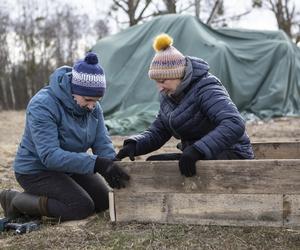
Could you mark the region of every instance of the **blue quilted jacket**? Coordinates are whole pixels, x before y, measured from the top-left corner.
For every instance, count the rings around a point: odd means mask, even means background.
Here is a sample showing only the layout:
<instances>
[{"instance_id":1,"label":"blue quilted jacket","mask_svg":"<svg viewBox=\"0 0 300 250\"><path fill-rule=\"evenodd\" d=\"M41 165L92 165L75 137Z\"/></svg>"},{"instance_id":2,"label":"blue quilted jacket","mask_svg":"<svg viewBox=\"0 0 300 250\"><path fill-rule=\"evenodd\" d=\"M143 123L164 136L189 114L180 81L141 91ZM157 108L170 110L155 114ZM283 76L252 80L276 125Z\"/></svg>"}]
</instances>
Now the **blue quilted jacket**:
<instances>
[{"instance_id":1,"label":"blue quilted jacket","mask_svg":"<svg viewBox=\"0 0 300 250\"><path fill-rule=\"evenodd\" d=\"M158 149L162 146L173 136L181 140L182 150L187 146L192 145L204 155L205 159L220 159L220 155L226 151L241 159L250 159L254 158L252 147L248 136L245 131L245 125L244 121L220 80L208 72L209 68L208 64L201 59L192 57L186 57L187 63L185 75L183 80L172 96L161 93L160 100L160 110L155 120L146 131L138 135L133 136L126 140L125 144L132 140L136 141L136 155L140 155L148 153Z\"/></svg>"}]
</instances>

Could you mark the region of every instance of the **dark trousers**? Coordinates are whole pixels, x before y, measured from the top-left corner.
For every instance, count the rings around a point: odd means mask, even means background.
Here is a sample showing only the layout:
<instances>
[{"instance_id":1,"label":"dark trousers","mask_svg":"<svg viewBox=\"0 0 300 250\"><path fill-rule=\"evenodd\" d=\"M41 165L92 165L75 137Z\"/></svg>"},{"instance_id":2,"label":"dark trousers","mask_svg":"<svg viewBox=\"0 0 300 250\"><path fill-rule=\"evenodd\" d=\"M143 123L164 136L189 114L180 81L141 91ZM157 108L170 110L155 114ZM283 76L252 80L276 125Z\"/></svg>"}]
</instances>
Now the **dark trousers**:
<instances>
[{"instance_id":1,"label":"dark trousers","mask_svg":"<svg viewBox=\"0 0 300 250\"><path fill-rule=\"evenodd\" d=\"M23 189L28 193L40 196L46 196L48 200L47 208L49 216L59 218L62 220L71 220L82 219L96 212L104 211L109 208L108 193L109 189L101 177L97 174L82 175L76 174L69 175L58 172L52 172L42 172L37 174L27 175L16 173L16 179Z\"/></svg>"}]
</instances>

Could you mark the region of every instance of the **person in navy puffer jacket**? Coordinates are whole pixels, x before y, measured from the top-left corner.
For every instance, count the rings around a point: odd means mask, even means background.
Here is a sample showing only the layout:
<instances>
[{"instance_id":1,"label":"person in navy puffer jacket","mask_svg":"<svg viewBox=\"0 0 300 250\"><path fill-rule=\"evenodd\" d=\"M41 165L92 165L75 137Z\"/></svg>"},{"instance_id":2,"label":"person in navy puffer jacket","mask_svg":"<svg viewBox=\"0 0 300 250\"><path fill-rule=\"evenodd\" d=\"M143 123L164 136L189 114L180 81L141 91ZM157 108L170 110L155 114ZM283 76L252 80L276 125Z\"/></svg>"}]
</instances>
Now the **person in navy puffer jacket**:
<instances>
[{"instance_id":1,"label":"person in navy puffer jacket","mask_svg":"<svg viewBox=\"0 0 300 250\"><path fill-rule=\"evenodd\" d=\"M245 159L253 159L254 155L250 141L245 129L245 123L235 105L230 98L226 90L218 78L208 72L209 68L208 64L203 60L199 58L184 56L172 45L173 40L168 34L161 34L154 39L153 48L157 51L150 66L149 77L155 81L160 91L160 110L155 120L146 131L138 135L133 136L125 140L122 148L117 155L117 159L122 159L128 156L133 161L135 156L146 154L156 150L163 146L172 136L181 140L180 147L183 153L175 154L166 154L150 156L147 160L179 160L180 173L188 177L196 175L196 169L195 164L197 160Z\"/></svg>"},{"instance_id":2,"label":"person in navy puffer jacket","mask_svg":"<svg viewBox=\"0 0 300 250\"><path fill-rule=\"evenodd\" d=\"M60 220L69 220L82 219L96 212L108 209L108 196L109 188L97 173L101 174L112 188L123 188L130 177L115 162L115 151L104 123L103 112L98 101L104 94L106 87L105 75L96 54L89 52L84 59L77 61L73 67L64 66L59 68L51 75L49 85L40 90L29 102L26 112L26 121L25 130L14 161L14 170L17 181L26 192L22 193L14 190L1 190L0 195L0 201L5 217L13 219L26 215L31 216L46 216L60 218ZM92 149L92 153L87 153L87 149Z\"/></svg>"}]
</instances>

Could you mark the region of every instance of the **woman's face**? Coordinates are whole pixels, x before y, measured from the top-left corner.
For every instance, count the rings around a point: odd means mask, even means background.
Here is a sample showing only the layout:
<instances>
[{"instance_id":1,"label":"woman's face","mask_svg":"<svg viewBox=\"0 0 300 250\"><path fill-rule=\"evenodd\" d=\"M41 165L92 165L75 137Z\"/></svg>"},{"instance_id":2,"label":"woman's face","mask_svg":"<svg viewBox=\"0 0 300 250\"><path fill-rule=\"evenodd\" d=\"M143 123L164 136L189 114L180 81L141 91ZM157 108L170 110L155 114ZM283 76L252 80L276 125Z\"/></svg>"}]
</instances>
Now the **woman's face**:
<instances>
[{"instance_id":1,"label":"woman's face","mask_svg":"<svg viewBox=\"0 0 300 250\"><path fill-rule=\"evenodd\" d=\"M157 86L160 92L161 91L162 91L168 95L174 94L176 89L179 85L181 83L181 79L157 79L156 82Z\"/></svg>"},{"instance_id":2,"label":"woman's face","mask_svg":"<svg viewBox=\"0 0 300 250\"><path fill-rule=\"evenodd\" d=\"M84 108L90 111L91 111L95 108L97 101L98 101L102 98L98 97L94 97L82 96L74 94L73 95L74 99L81 108Z\"/></svg>"}]
</instances>

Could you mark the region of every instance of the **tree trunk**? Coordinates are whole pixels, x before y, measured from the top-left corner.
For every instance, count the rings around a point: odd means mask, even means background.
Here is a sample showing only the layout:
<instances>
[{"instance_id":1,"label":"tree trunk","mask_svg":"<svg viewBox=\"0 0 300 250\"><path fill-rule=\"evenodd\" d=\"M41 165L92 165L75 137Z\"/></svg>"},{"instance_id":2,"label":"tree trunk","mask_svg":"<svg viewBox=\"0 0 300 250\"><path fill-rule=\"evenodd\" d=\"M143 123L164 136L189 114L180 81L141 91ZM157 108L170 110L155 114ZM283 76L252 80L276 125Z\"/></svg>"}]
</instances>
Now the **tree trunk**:
<instances>
[{"instance_id":1,"label":"tree trunk","mask_svg":"<svg viewBox=\"0 0 300 250\"><path fill-rule=\"evenodd\" d=\"M201 0L196 0L194 1L195 5L195 16L198 17L196 18L200 20L200 4Z\"/></svg>"},{"instance_id":2,"label":"tree trunk","mask_svg":"<svg viewBox=\"0 0 300 250\"><path fill-rule=\"evenodd\" d=\"M166 4L167 12L170 13L176 13L176 4L177 0L164 0L165 6Z\"/></svg>"}]
</instances>

